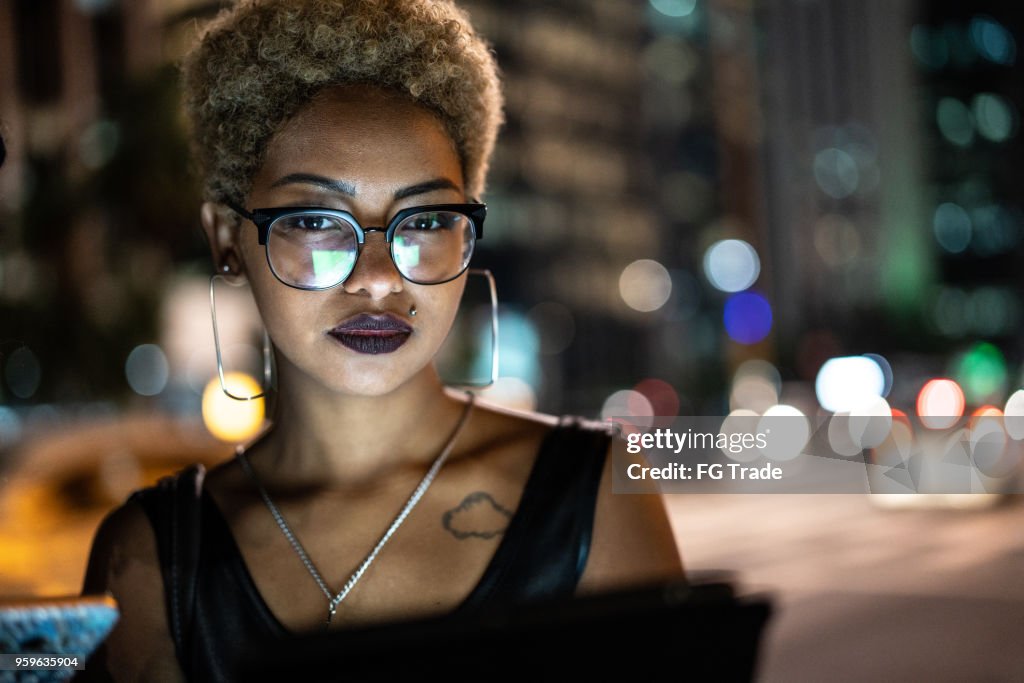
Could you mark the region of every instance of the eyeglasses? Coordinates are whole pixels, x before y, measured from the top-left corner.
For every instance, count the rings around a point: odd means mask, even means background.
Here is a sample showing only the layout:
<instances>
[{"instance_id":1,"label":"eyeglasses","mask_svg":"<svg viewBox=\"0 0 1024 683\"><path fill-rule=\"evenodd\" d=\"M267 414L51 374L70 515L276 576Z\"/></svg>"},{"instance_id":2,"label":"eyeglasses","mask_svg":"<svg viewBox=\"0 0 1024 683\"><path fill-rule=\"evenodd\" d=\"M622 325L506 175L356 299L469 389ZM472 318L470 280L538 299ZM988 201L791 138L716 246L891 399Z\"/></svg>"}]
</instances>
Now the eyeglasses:
<instances>
[{"instance_id":1,"label":"eyeglasses","mask_svg":"<svg viewBox=\"0 0 1024 683\"><path fill-rule=\"evenodd\" d=\"M248 210L228 202L230 209L257 225L259 244L265 246L270 271L285 285L306 290L329 289L342 283L351 275L368 232L384 232L393 263L404 279L417 284L440 284L455 279L467 269L477 239L481 238L486 206L478 203L429 205L403 209L392 218L387 227L362 227L349 212L318 207L291 207Z\"/></svg>"}]
</instances>

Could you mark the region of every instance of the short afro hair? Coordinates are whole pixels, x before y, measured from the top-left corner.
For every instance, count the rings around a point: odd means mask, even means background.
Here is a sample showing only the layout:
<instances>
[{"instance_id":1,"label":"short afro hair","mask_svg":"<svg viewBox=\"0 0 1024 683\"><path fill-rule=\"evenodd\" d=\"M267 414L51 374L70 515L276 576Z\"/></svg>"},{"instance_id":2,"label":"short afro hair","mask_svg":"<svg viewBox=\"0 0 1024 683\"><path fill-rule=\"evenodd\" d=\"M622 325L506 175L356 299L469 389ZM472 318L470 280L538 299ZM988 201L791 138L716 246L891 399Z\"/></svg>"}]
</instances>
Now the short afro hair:
<instances>
[{"instance_id":1,"label":"short afro hair","mask_svg":"<svg viewBox=\"0 0 1024 683\"><path fill-rule=\"evenodd\" d=\"M193 150L207 200L242 202L264 160L265 148L273 134L324 87L342 84L372 85L399 92L438 115L453 141L461 159L468 196L478 198L483 191L488 164L502 119L502 97L497 67L488 44L474 32L466 14L449 0L242 0L216 17L205 29L196 47L186 56L183 66L185 106L191 128Z\"/></svg>"}]
</instances>

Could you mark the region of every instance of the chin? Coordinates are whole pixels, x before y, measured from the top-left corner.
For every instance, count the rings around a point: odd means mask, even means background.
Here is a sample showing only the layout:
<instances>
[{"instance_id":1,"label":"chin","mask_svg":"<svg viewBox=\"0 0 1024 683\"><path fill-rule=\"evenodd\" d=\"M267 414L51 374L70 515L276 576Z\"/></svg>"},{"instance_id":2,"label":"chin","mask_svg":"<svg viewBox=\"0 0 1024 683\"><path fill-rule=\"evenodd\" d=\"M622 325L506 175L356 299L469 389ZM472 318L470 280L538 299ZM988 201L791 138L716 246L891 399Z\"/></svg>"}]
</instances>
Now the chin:
<instances>
[{"instance_id":1,"label":"chin","mask_svg":"<svg viewBox=\"0 0 1024 683\"><path fill-rule=\"evenodd\" d=\"M323 385L336 394L348 396L377 397L387 395L416 380L425 372L432 372L429 358L420 360L393 354L384 354L368 358L361 357L333 367L333 372L323 365L314 368L315 376Z\"/></svg>"}]
</instances>

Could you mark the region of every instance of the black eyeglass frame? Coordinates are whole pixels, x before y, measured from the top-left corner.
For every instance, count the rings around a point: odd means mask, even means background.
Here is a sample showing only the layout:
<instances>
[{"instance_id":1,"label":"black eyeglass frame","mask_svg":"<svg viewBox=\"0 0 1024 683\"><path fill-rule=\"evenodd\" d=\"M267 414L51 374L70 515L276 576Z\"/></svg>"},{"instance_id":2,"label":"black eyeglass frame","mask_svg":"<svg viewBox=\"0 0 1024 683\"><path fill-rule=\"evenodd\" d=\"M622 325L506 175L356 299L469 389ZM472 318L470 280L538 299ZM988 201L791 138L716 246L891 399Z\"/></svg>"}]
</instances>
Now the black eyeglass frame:
<instances>
[{"instance_id":1,"label":"black eyeglass frame","mask_svg":"<svg viewBox=\"0 0 1024 683\"><path fill-rule=\"evenodd\" d=\"M469 218L474 229L474 243L483 237L483 223L488 209L484 203L457 203L425 205L406 208L395 214L386 227L363 227L353 215L347 211L322 207L299 206L255 209L251 212L232 202L225 202L225 205L244 218L252 222L258 228L258 243L265 248L268 265L276 278L287 286L306 291L320 291L334 288L343 283L351 276L365 243L365 234L371 232L384 232L393 264L403 279L416 284L427 285L443 284L459 277L469 268L469 260L458 273L444 280L433 282L419 282L406 277L395 261L393 236L400 224L409 217L420 213L445 211L461 213ZM310 213L341 218L351 225L355 232L359 248L353 268L343 279L331 285L322 287L305 287L287 282L278 275L271 261L268 245L269 235L274 222L285 217Z\"/></svg>"}]
</instances>

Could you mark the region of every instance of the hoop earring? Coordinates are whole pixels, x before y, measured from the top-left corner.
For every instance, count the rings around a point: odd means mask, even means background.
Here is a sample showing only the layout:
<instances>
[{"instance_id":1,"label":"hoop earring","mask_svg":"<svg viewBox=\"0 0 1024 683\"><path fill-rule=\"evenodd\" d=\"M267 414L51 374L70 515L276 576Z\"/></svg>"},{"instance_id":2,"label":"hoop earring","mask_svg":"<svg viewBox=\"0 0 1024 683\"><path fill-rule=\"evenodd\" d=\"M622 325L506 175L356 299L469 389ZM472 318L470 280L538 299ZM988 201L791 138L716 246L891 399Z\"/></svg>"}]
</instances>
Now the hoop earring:
<instances>
[{"instance_id":1,"label":"hoop earring","mask_svg":"<svg viewBox=\"0 0 1024 683\"><path fill-rule=\"evenodd\" d=\"M215 283L219 279L232 286L237 287L241 284L232 282L219 273L214 273L210 279L210 306L218 376L221 388L224 394L230 398L239 401L249 401L265 397L273 382L272 357L269 336L264 327L262 337L263 367L263 383L260 393L249 396L241 396L233 394L226 386L216 309ZM228 272L230 267L224 266L223 271Z\"/></svg>"},{"instance_id":2,"label":"hoop earring","mask_svg":"<svg viewBox=\"0 0 1024 683\"><path fill-rule=\"evenodd\" d=\"M485 278L487 284L489 299L489 324L490 350L489 354L490 362L490 368L486 380L480 381L452 381L442 378L443 383L449 386L460 388L485 388L491 386L497 381L499 364L498 321L498 303L495 278L489 269L470 269L466 272L471 276L479 276Z\"/></svg>"}]
</instances>

